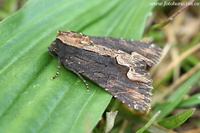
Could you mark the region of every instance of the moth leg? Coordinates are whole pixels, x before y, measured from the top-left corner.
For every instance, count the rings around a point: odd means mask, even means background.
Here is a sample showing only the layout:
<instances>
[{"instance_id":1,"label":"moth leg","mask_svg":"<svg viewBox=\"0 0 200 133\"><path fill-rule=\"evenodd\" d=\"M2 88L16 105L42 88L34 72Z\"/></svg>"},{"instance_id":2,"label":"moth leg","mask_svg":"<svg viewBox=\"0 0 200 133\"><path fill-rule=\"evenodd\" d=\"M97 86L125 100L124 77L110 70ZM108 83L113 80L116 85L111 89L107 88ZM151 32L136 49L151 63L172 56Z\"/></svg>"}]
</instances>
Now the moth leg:
<instances>
[{"instance_id":1,"label":"moth leg","mask_svg":"<svg viewBox=\"0 0 200 133\"><path fill-rule=\"evenodd\" d=\"M58 66L57 71L55 75L56 76L54 76L50 79L53 80L59 75L62 63L60 58L58 58ZM87 90L88 92L89 90L89 86L85 79L77 72L75 70L69 69L79 76L80 79L85 83Z\"/></svg>"},{"instance_id":2,"label":"moth leg","mask_svg":"<svg viewBox=\"0 0 200 133\"><path fill-rule=\"evenodd\" d=\"M76 74L77 74L80 79L85 83L87 91L89 91L89 86L87 82L82 76L82 75L74 70L70 69L72 71Z\"/></svg>"},{"instance_id":3,"label":"moth leg","mask_svg":"<svg viewBox=\"0 0 200 133\"><path fill-rule=\"evenodd\" d=\"M58 66L57 71L54 77L51 78L51 80L53 80L59 75L61 66L62 65L61 60L62 59L58 58Z\"/></svg>"}]
</instances>

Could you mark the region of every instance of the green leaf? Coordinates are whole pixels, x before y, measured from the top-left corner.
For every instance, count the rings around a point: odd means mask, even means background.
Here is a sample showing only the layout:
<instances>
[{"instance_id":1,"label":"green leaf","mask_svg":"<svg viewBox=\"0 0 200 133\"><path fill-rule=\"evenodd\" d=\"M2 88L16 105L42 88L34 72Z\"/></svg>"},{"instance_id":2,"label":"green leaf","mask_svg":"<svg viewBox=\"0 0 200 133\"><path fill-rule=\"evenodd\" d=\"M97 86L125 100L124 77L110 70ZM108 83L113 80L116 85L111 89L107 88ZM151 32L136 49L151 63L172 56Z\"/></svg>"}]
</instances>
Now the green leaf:
<instances>
[{"instance_id":1,"label":"green leaf","mask_svg":"<svg viewBox=\"0 0 200 133\"><path fill-rule=\"evenodd\" d=\"M145 126L138 130L136 133L142 133L149 127L150 127L159 115L160 113L160 111L159 111L147 122L149 123L145 124Z\"/></svg>"},{"instance_id":2,"label":"green leaf","mask_svg":"<svg viewBox=\"0 0 200 133\"><path fill-rule=\"evenodd\" d=\"M179 105L179 107L186 107L190 106L199 105L200 103L200 93L193 95L186 99L182 101L181 102Z\"/></svg>"},{"instance_id":3,"label":"green leaf","mask_svg":"<svg viewBox=\"0 0 200 133\"><path fill-rule=\"evenodd\" d=\"M1 34L0 39L0 87L1 91L0 96L0 132L14 132L18 133L37 132L70 132L74 133L81 132L91 132L94 127L101 118L102 114L109 103L112 96L92 82L88 80L90 91L86 92L85 84L73 73L63 68L61 70L60 74L55 80L51 81L50 78L54 76L57 68L57 60L49 55L47 48L55 38L58 30L67 30L80 31L87 35L122 37L136 39L140 39L144 29L146 18L153 6L149 6L149 2L145 0L138 1L136 0L128 1L114 0L116 1L103 0L99 1L93 0L58 0L29 0L25 6L16 13L1 22L0 25Z\"/></svg>"},{"instance_id":4,"label":"green leaf","mask_svg":"<svg viewBox=\"0 0 200 133\"><path fill-rule=\"evenodd\" d=\"M163 103L159 105L156 105L154 108L154 115L157 111L161 110L161 114L159 115L157 119L160 120L170 113L174 108L176 108L183 98L189 91L190 90L190 86L194 84L195 82L199 81L200 75L200 70L197 71L197 72L190 77L173 92L172 95L169 96L167 100Z\"/></svg>"},{"instance_id":5,"label":"green leaf","mask_svg":"<svg viewBox=\"0 0 200 133\"><path fill-rule=\"evenodd\" d=\"M180 113L167 118L159 122L158 124L163 126L164 127L169 129L173 129L177 127L183 123L191 116L192 116L195 110L196 109L190 109L186 110Z\"/></svg>"}]
</instances>

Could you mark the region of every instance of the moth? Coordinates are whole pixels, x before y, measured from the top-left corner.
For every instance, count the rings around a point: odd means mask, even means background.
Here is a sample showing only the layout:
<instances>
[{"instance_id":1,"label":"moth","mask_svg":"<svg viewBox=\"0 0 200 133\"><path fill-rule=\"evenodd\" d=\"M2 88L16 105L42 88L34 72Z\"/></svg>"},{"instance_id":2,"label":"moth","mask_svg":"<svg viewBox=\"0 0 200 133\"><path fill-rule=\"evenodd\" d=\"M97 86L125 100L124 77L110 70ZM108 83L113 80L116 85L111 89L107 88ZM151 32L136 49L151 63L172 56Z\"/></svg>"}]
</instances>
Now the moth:
<instances>
[{"instance_id":1,"label":"moth","mask_svg":"<svg viewBox=\"0 0 200 133\"><path fill-rule=\"evenodd\" d=\"M152 96L151 90L153 89L152 84L152 79L150 79L149 74L147 70L147 66L153 66L158 62L162 52L161 48L155 45L139 41L132 40L119 38L106 37L92 36L87 36L83 34L70 31L59 31L55 41L54 40L48 48L50 55L58 57L58 70L56 74L53 79L58 76L61 65L62 64L68 69L72 71L80 77L86 84L88 86L83 76L88 78L96 83L103 88L108 92L121 101L137 110L145 111L150 109L151 96Z\"/></svg>"}]
</instances>

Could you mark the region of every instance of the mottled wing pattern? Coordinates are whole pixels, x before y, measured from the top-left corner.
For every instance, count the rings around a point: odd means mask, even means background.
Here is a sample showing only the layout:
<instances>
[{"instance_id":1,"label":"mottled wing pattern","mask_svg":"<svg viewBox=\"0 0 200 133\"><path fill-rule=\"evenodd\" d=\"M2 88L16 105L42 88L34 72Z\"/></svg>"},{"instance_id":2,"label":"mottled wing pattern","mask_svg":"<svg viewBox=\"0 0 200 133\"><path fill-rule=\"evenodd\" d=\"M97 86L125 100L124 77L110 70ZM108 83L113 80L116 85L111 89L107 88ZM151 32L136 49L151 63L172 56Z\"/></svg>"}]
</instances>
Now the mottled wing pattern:
<instances>
[{"instance_id":1,"label":"mottled wing pattern","mask_svg":"<svg viewBox=\"0 0 200 133\"><path fill-rule=\"evenodd\" d=\"M125 39L121 39L115 38L83 36L82 34L76 34L68 31L65 33L59 33L56 40L53 42L49 48L50 53L53 55L57 55L66 68L75 72L80 73L93 81L102 87L107 91L124 103L138 110L143 110L150 109L151 95L152 85L152 81L149 77L149 73L146 69L146 66L151 66L157 63L161 55L161 49L155 45L142 42Z\"/></svg>"},{"instance_id":2,"label":"mottled wing pattern","mask_svg":"<svg viewBox=\"0 0 200 133\"><path fill-rule=\"evenodd\" d=\"M141 55L146 58L145 63L146 61L149 66L156 65L160 58L162 53L162 49L154 44L150 44L148 43L135 40L125 39L120 38L104 37L93 36L89 36L89 39L95 44L102 45L113 49L120 50L125 52L130 53L134 52Z\"/></svg>"},{"instance_id":3,"label":"mottled wing pattern","mask_svg":"<svg viewBox=\"0 0 200 133\"><path fill-rule=\"evenodd\" d=\"M140 110L145 110L146 108L150 108L151 89L152 89L151 85L151 81L146 82L141 82L141 80L151 80L145 75L149 73L145 70L146 68L146 63L142 60L138 60L134 63L138 64L131 70L128 67L120 65L117 63L116 59L105 56L99 56L99 54L94 52L89 51L85 51L81 49L71 46L63 44L60 40L56 40L59 42L61 51L60 49L59 53L58 53L61 60L65 67L69 69L77 72L82 74L92 80L98 84L115 97L134 108ZM134 78L132 82L127 76L128 71L133 71L134 70L136 75L133 75L135 79ZM137 78L137 74L140 74L145 76L144 78L140 77Z\"/></svg>"}]
</instances>

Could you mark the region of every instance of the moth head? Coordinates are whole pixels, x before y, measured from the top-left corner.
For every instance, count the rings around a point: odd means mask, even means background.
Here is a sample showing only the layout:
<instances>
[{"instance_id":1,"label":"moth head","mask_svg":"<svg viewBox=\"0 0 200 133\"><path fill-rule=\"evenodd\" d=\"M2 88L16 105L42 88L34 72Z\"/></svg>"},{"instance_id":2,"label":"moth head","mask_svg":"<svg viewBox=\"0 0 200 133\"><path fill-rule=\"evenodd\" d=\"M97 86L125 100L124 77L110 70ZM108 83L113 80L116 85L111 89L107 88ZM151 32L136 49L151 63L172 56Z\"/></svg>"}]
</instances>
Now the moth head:
<instances>
[{"instance_id":1,"label":"moth head","mask_svg":"<svg viewBox=\"0 0 200 133\"><path fill-rule=\"evenodd\" d=\"M53 41L49 47L48 46L49 53L53 56L58 56L58 50L57 46L56 41Z\"/></svg>"},{"instance_id":2,"label":"moth head","mask_svg":"<svg viewBox=\"0 0 200 133\"><path fill-rule=\"evenodd\" d=\"M91 42L88 37L81 33L77 33L73 31L58 31L57 39L61 40L64 44L72 45L76 46L74 45L81 45L79 44L86 45L90 45L91 43Z\"/></svg>"}]
</instances>

